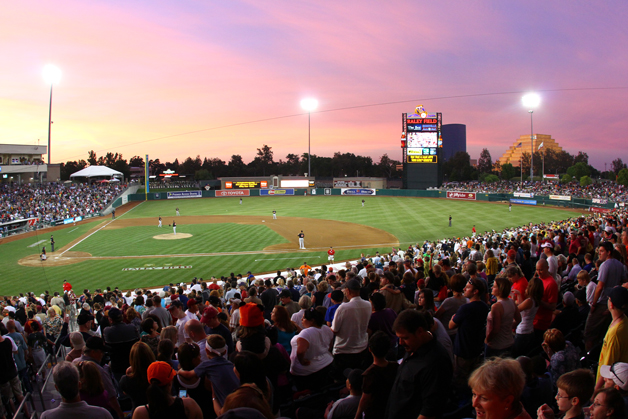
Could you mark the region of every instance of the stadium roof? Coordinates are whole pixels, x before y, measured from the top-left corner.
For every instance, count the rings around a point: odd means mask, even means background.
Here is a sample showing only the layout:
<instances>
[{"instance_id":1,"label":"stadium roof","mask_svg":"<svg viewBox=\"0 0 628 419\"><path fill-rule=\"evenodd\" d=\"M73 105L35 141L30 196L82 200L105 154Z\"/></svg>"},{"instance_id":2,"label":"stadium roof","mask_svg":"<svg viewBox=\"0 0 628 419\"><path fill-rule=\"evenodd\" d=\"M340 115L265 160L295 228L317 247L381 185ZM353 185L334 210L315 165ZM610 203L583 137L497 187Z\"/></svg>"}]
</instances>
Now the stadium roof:
<instances>
[{"instance_id":1,"label":"stadium roof","mask_svg":"<svg viewBox=\"0 0 628 419\"><path fill-rule=\"evenodd\" d=\"M70 177L96 177L105 176L124 175L120 172L112 169L105 166L89 166L81 170L70 175Z\"/></svg>"}]
</instances>

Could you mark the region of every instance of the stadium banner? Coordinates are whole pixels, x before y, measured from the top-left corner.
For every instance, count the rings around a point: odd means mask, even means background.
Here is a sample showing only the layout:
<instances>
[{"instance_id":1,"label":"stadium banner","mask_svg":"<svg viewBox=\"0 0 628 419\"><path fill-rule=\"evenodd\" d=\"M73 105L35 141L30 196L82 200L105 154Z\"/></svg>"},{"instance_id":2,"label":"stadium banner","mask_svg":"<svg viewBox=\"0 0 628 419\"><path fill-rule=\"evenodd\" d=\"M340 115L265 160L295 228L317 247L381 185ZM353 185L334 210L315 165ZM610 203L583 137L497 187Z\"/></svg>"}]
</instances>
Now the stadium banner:
<instances>
[{"instance_id":1,"label":"stadium banner","mask_svg":"<svg viewBox=\"0 0 628 419\"><path fill-rule=\"evenodd\" d=\"M236 197L250 196L250 190L246 189L241 189L243 190L218 190L215 192L215 196L218 197L229 197L238 196Z\"/></svg>"},{"instance_id":2,"label":"stadium banner","mask_svg":"<svg viewBox=\"0 0 628 419\"><path fill-rule=\"evenodd\" d=\"M571 196L552 195L549 195L549 198L553 200L571 201Z\"/></svg>"},{"instance_id":3,"label":"stadium banner","mask_svg":"<svg viewBox=\"0 0 628 419\"><path fill-rule=\"evenodd\" d=\"M283 188L308 188L310 185L310 181L307 179L298 179L296 180L281 180L280 183L280 187Z\"/></svg>"},{"instance_id":4,"label":"stadium banner","mask_svg":"<svg viewBox=\"0 0 628 419\"><path fill-rule=\"evenodd\" d=\"M334 180L333 183L333 188L359 188L362 186L361 181L357 180Z\"/></svg>"},{"instance_id":5,"label":"stadium banner","mask_svg":"<svg viewBox=\"0 0 628 419\"><path fill-rule=\"evenodd\" d=\"M265 190L263 189L258 192L260 192L260 196L280 196L291 195L295 195L294 190L295 189L277 189Z\"/></svg>"},{"instance_id":6,"label":"stadium banner","mask_svg":"<svg viewBox=\"0 0 628 419\"><path fill-rule=\"evenodd\" d=\"M341 195L353 196L354 195L376 195L376 189L366 188L341 188Z\"/></svg>"},{"instance_id":7,"label":"stadium banner","mask_svg":"<svg viewBox=\"0 0 628 419\"><path fill-rule=\"evenodd\" d=\"M324 191L324 195L329 195L333 194L331 192L331 188L325 188Z\"/></svg>"},{"instance_id":8,"label":"stadium banner","mask_svg":"<svg viewBox=\"0 0 628 419\"><path fill-rule=\"evenodd\" d=\"M83 219L82 215L77 217L73 218L67 218L63 220L63 224L70 224L76 222L82 221Z\"/></svg>"},{"instance_id":9,"label":"stadium banner","mask_svg":"<svg viewBox=\"0 0 628 419\"><path fill-rule=\"evenodd\" d=\"M624 202L620 202L622 203L619 203L619 207L625 207L625 203Z\"/></svg>"},{"instance_id":10,"label":"stadium banner","mask_svg":"<svg viewBox=\"0 0 628 419\"><path fill-rule=\"evenodd\" d=\"M514 198L515 197L524 198L533 198L534 196L534 194L532 193L528 193L517 192L513 193Z\"/></svg>"},{"instance_id":11,"label":"stadium banner","mask_svg":"<svg viewBox=\"0 0 628 419\"><path fill-rule=\"evenodd\" d=\"M476 193L472 192L457 192L447 191L446 198L449 199L453 199L472 200L476 200Z\"/></svg>"},{"instance_id":12,"label":"stadium banner","mask_svg":"<svg viewBox=\"0 0 628 419\"><path fill-rule=\"evenodd\" d=\"M517 199L510 199L510 202L514 204L531 205L537 205L537 201L535 200Z\"/></svg>"},{"instance_id":13,"label":"stadium banner","mask_svg":"<svg viewBox=\"0 0 628 419\"><path fill-rule=\"evenodd\" d=\"M198 190L200 191L185 191L167 192L167 199L172 199L193 198L201 198L202 196L202 191Z\"/></svg>"},{"instance_id":14,"label":"stadium banner","mask_svg":"<svg viewBox=\"0 0 628 419\"><path fill-rule=\"evenodd\" d=\"M590 211L594 213L609 213L613 210L605 208L595 207L591 206L593 207L590 207Z\"/></svg>"},{"instance_id":15,"label":"stadium banner","mask_svg":"<svg viewBox=\"0 0 628 419\"><path fill-rule=\"evenodd\" d=\"M604 199L594 198L592 199L592 203L597 204L605 205L608 204L608 200Z\"/></svg>"},{"instance_id":16,"label":"stadium banner","mask_svg":"<svg viewBox=\"0 0 628 419\"><path fill-rule=\"evenodd\" d=\"M544 174L543 177L545 179L550 179L559 180L559 175L557 174Z\"/></svg>"}]
</instances>

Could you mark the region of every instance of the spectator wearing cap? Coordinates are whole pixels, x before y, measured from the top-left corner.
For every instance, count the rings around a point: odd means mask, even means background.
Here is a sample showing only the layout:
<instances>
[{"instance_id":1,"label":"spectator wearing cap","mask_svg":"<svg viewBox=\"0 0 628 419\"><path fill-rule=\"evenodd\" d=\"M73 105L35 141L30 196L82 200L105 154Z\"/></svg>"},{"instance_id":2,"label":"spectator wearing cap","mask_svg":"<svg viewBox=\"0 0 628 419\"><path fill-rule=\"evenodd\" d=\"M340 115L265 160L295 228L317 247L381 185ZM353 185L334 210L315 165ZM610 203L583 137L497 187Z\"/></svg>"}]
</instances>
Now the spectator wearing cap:
<instances>
[{"instance_id":1,"label":"spectator wearing cap","mask_svg":"<svg viewBox=\"0 0 628 419\"><path fill-rule=\"evenodd\" d=\"M105 408L94 406L90 406L86 402L81 400L79 392L80 387L79 382L79 372L75 365L69 362L63 361L55 366L52 374L56 389L62 397L62 401L58 407L41 412L41 419L82 419L86 418L95 419L112 419L112 415Z\"/></svg>"},{"instance_id":2,"label":"spectator wearing cap","mask_svg":"<svg viewBox=\"0 0 628 419\"><path fill-rule=\"evenodd\" d=\"M65 360L69 362L75 361L74 359L78 358L82 355L83 349L85 346L85 342L83 336L80 332L72 332L69 336L70 341L72 349L66 356Z\"/></svg>"},{"instance_id":3,"label":"spectator wearing cap","mask_svg":"<svg viewBox=\"0 0 628 419\"><path fill-rule=\"evenodd\" d=\"M161 361L155 361L148 368L147 374L149 385L147 392L148 402L147 406L140 406L136 408L133 414L133 419L145 419L157 417L174 418L203 419L203 414L199 406L194 399L187 397L182 398L172 396L172 381L177 374L172 367L168 363Z\"/></svg>"},{"instance_id":4,"label":"spectator wearing cap","mask_svg":"<svg viewBox=\"0 0 628 419\"><path fill-rule=\"evenodd\" d=\"M570 331L581 324L578 308L575 302L575 297L573 293L568 291L563 294L563 308L555 314L554 320L553 320L549 328L555 328L561 331L564 335L568 335Z\"/></svg>"},{"instance_id":5,"label":"spectator wearing cap","mask_svg":"<svg viewBox=\"0 0 628 419\"><path fill-rule=\"evenodd\" d=\"M554 247L555 245L553 241L547 241L540 246L546 259L548 264L548 271L551 276L556 280L560 283L560 279L558 275L558 259L554 254L555 252Z\"/></svg>"},{"instance_id":6,"label":"spectator wearing cap","mask_svg":"<svg viewBox=\"0 0 628 419\"><path fill-rule=\"evenodd\" d=\"M177 300L172 301L168 309L173 318L176 319L177 339L176 346L180 345L187 341L191 341L189 337L185 331L185 324L189 319L189 317L185 315L183 303L177 299Z\"/></svg>"},{"instance_id":7,"label":"spectator wearing cap","mask_svg":"<svg viewBox=\"0 0 628 419\"><path fill-rule=\"evenodd\" d=\"M607 305L612 317L612 321L604 338L598 365L599 365L596 378L596 391L600 390L603 386L604 382L600 374L601 367L605 365L612 365L617 362L621 361L628 360L628 319L624 313L628 307L628 289L617 286L610 290L608 298Z\"/></svg>"},{"instance_id":8,"label":"spectator wearing cap","mask_svg":"<svg viewBox=\"0 0 628 419\"><path fill-rule=\"evenodd\" d=\"M291 292L287 289L285 289L280 292L279 298L283 307L285 307L288 312L290 318L301 309L298 303L292 299Z\"/></svg>"},{"instance_id":9,"label":"spectator wearing cap","mask_svg":"<svg viewBox=\"0 0 628 419\"><path fill-rule=\"evenodd\" d=\"M199 320L199 310L197 300L194 298L190 298L187 302L187 309L185 312L186 316L190 318L192 320Z\"/></svg>"},{"instance_id":10,"label":"spectator wearing cap","mask_svg":"<svg viewBox=\"0 0 628 419\"><path fill-rule=\"evenodd\" d=\"M153 298L153 303L154 307L151 313L156 316L159 320L161 328L165 328L171 324L172 318L170 314L162 305L162 297L159 295L155 295ZM164 293L163 291L160 291L160 294Z\"/></svg>"},{"instance_id":11,"label":"spectator wearing cap","mask_svg":"<svg viewBox=\"0 0 628 419\"><path fill-rule=\"evenodd\" d=\"M333 348L334 362L334 373L339 379L346 368L356 368L361 366L366 360L368 353L368 335L367 330L372 311L371 304L360 297L360 282L354 278L345 283L343 290L344 294L348 301L347 303L343 303L336 311L331 328L336 337Z\"/></svg>"},{"instance_id":12,"label":"spectator wearing cap","mask_svg":"<svg viewBox=\"0 0 628 419\"><path fill-rule=\"evenodd\" d=\"M123 312L117 308L113 308L109 310L108 316L112 323L112 325L104 329L103 336L105 341L111 348L111 369L118 380L124 375L126 370L129 366L129 355L132 347L135 342L139 341L139 334L136 328L133 324L127 324L123 322Z\"/></svg>"},{"instance_id":13,"label":"spectator wearing cap","mask_svg":"<svg viewBox=\"0 0 628 419\"><path fill-rule=\"evenodd\" d=\"M218 311L213 306L209 306L204 309L203 315L200 322L205 326L205 333L208 335L218 334L218 335L222 336L226 343L228 350L228 354L232 353L234 349L233 339L231 333L227 327L223 324L222 324L218 318Z\"/></svg>"},{"instance_id":14,"label":"spectator wearing cap","mask_svg":"<svg viewBox=\"0 0 628 419\"><path fill-rule=\"evenodd\" d=\"M87 312L78 315L77 318L78 330L81 334L85 342L91 337L95 335L94 334L91 329L94 320L94 316ZM71 346L70 338L68 334L69 318L66 318L62 329L61 334L60 342L65 346Z\"/></svg>"},{"instance_id":15,"label":"spectator wearing cap","mask_svg":"<svg viewBox=\"0 0 628 419\"><path fill-rule=\"evenodd\" d=\"M117 399L117 392L113 383L109 365L105 364L103 367L101 364L106 351L110 351L111 347L107 346L101 337L93 336L86 340L82 356L72 361L76 365L84 361L91 361L96 364L101 374L103 385L109 396L109 402L112 407L121 419L125 416L121 409Z\"/></svg>"},{"instance_id":16,"label":"spectator wearing cap","mask_svg":"<svg viewBox=\"0 0 628 419\"><path fill-rule=\"evenodd\" d=\"M598 252L599 260L602 261L597 278L597 284L591 305L590 313L585 326L584 336L585 340L585 347L588 351L599 341L611 321L611 316L606 309L606 307L610 292L617 286L626 282L626 273L625 266L618 260L612 257L613 245L609 242L601 242L598 248Z\"/></svg>"},{"instance_id":17,"label":"spectator wearing cap","mask_svg":"<svg viewBox=\"0 0 628 419\"><path fill-rule=\"evenodd\" d=\"M628 363L621 362L617 362L612 365L604 365L600 367L600 376L605 379L604 387L607 388L612 387L618 390L623 398L626 409L628 412Z\"/></svg>"},{"instance_id":18,"label":"spectator wearing cap","mask_svg":"<svg viewBox=\"0 0 628 419\"><path fill-rule=\"evenodd\" d=\"M342 303L344 299L344 293L340 290L333 290L331 293L331 300L332 304L327 310L325 315L325 319L327 326L331 327L335 314L338 308Z\"/></svg>"}]
</instances>

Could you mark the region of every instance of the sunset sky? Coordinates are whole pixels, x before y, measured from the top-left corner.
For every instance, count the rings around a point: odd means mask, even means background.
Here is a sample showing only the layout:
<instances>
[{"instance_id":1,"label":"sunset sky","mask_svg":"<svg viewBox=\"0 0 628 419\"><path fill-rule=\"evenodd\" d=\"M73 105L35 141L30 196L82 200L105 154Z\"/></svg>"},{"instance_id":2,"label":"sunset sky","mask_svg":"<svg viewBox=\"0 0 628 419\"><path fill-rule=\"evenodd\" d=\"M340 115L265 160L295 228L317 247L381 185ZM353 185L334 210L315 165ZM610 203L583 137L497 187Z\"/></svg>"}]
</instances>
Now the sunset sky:
<instances>
[{"instance_id":1,"label":"sunset sky","mask_svg":"<svg viewBox=\"0 0 628 419\"><path fill-rule=\"evenodd\" d=\"M628 62L628 3L624 1L387 1L241 1L37 0L4 2L0 6L0 144L47 144L49 87L42 78L43 66L52 62L62 70L62 80L53 90L52 163L87 158L87 150L120 152L127 158L147 154L164 162L189 156L216 157L228 161L233 154L240 154L247 163L265 143L272 147L275 160L307 152L307 115L300 107L301 98L317 97L320 110L311 115L312 155L331 156L338 151L372 156L377 162L383 153L400 160L401 114L423 104L428 112L443 112L443 123L467 124L467 149L473 159L486 147L495 161L519 136L530 133L530 116L521 103L523 93L536 90L542 97L542 104L534 113L534 133L549 134L569 153L588 152L591 163L599 169L619 156L628 162L627 132Z\"/></svg>"}]
</instances>

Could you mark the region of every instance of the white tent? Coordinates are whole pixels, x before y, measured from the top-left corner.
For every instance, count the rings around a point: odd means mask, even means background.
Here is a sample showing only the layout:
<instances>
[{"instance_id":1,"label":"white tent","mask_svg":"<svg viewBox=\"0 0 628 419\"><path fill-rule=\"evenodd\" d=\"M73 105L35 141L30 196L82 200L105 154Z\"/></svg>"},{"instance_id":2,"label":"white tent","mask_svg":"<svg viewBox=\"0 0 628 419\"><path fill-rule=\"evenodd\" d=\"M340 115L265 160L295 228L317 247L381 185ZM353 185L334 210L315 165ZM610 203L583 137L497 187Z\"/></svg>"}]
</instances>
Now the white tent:
<instances>
[{"instance_id":1,"label":"white tent","mask_svg":"<svg viewBox=\"0 0 628 419\"><path fill-rule=\"evenodd\" d=\"M70 175L70 177L89 177L87 178L95 177L110 176L118 175L122 176L123 174L120 172L109 168L104 166L89 166L77 172Z\"/></svg>"}]
</instances>

